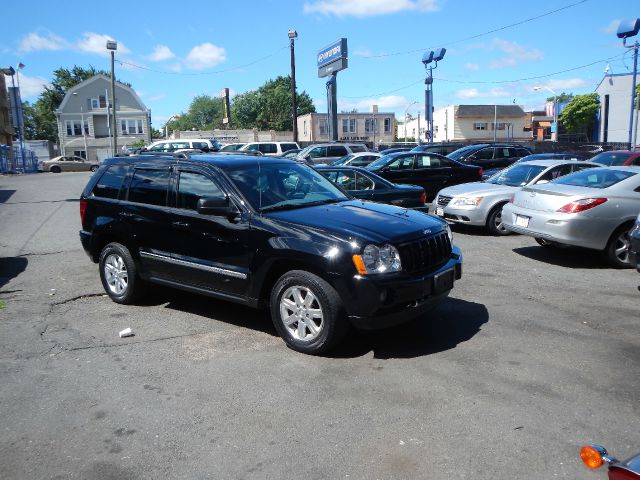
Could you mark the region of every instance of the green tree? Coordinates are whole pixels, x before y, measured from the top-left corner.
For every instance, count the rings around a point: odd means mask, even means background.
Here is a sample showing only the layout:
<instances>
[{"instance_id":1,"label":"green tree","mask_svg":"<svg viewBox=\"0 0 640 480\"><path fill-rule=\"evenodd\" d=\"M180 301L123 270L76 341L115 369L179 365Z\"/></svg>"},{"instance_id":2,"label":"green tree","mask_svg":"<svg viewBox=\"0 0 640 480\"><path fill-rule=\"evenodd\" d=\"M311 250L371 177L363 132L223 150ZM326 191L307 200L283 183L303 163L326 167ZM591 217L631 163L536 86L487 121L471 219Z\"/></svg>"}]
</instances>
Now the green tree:
<instances>
[{"instance_id":1,"label":"green tree","mask_svg":"<svg viewBox=\"0 0 640 480\"><path fill-rule=\"evenodd\" d=\"M558 103L562 103L571 101L574 97L575 96L571 93L567 93L563 92L556 96L556 99ZM555 97L551 96L553 97L548 97L547 100L549 102L553 102Z\"/></svg>"},{"instance_id":2,"label":"green tree","mask_svg":"<svg viewBox=\"0 0 640 480\"><path fill-rule=\"evenodd\" d=\"M292 126L291 117L292 104L291 93L291 76L279 76L275 79L268 81L256 90L234 96L231 108L231 119L233 128L257 128L263 130L273 130L282 131L291 130ZM297 115L302 115L316 111L311 98L304 90L296 95L297 105Z\"/></svg>"},{"instance_id":3,"label":"green tree","mask_svg":"<svg viewBox=\"0 0 640 480\"><path fill-rule=\"evenodd\" d=\"M200 95L194 97L186 113L184 112L167 124L168 130L209 130L223 127L222 118L223 120L223 99L217 98L206 95Z\"/></svg>"},{"instance_id":4,"label":"green tree","mask_svg":"<svg viewBox=\"0 0 640 480\"><path fill-rule=\"evenodd\" d=\"M592 94L580 95L575 96L559 115L559 121L569 133L587 133L595 120L595 116L600 108L600 102L597 93L590 93Z\"/></svg>"}]
</instances>

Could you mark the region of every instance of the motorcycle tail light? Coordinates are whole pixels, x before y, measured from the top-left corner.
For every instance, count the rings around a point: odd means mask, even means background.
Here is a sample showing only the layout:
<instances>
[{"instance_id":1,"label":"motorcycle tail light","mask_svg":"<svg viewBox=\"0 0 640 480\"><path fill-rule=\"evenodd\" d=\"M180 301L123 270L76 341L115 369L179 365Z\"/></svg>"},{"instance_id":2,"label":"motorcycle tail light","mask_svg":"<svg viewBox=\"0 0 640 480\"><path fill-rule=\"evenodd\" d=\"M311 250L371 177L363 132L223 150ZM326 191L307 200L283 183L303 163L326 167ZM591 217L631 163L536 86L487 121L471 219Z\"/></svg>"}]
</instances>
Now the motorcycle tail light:
<instances>
[{"instance_id":1,"label":"motorcycle tail light","mask_svg":"<svg viewBox=\"0 0 640 480\"><path fill-rule=\"evenodd\" d=\"M603 461L601 454L597 449L592 446L583 446L580 451L580 455L583 462L587 467L594 470L599 468L602 465Z\"/></svg>"}]
</instances>

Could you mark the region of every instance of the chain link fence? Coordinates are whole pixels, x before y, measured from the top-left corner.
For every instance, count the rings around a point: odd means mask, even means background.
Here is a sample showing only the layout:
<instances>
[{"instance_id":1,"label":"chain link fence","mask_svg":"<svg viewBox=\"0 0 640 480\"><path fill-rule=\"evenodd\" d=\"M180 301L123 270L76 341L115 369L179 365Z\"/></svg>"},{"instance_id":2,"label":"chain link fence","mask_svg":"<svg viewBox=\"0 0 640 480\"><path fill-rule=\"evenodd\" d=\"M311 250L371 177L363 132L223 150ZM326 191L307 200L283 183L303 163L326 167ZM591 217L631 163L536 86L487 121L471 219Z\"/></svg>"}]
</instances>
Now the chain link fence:
<instances>
[{"instance_id":1,"label":"chain link fence","mask_svg":"<svg viewBox=\"0 0 640 480\"><path fill-rule=\"evenodd\" d=\"M0 145L0 173L4 174L11 173L33 173L38 171L38 158L35 152L26 149L21 150L19 146L11 147Z\"/></svg>"}]
</instances>

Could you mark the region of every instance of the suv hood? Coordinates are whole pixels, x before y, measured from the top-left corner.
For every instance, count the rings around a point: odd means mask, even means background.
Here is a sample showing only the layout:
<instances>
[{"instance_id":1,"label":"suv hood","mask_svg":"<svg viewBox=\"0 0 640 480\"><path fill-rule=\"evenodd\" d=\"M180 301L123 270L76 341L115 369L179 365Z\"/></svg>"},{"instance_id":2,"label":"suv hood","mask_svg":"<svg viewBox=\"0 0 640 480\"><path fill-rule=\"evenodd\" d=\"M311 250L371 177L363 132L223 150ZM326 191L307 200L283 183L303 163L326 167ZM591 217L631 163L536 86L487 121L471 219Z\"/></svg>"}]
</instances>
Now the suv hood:
<instances>
[{"instance_id":1,"label":"suv hood","mask_svg":"<svg viewBox=\"0 0 640 480\"><path fill-rule=\"evenodd\" d=\"M393 206L368 202L354 201L347 201L339 203L302 208L265 214L270 218L293 224L306 226L318 231L330 232L334 236L343 240L356 239L379 244L386 243L398 243L436 233L445 229L446 222L432 216L416 211Z\"/></svg>"}]
</instances>

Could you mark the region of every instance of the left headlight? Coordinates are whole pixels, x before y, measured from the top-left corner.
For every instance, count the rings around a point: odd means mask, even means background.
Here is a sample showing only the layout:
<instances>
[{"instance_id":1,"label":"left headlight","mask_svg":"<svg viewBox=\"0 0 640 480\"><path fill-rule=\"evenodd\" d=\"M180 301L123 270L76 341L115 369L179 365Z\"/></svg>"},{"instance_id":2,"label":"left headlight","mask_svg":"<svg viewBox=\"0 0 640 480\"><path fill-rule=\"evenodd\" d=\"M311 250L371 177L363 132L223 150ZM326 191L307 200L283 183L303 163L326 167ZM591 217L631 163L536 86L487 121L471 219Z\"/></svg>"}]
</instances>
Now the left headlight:
<instances>
[{"instance_id":1,"label":"left headlight","mask_svg":"<svg viewBox=\"0 0 640 480\"><path fill-rule=\"evenodd\" d=\"M484 197L457 197L459 198L454 198L451 202L452 205L471 206L475 206L479 205L483 198Z\"/></svg>"},{"instance_id":2,"label":"left headlight","mask_svg":"<svg viewBox=\"0 0 640 480\"><path fill-rule=\"evenodd\" d=\"M392 272L400 271L402 268L399 252L393 245L386 244L381 247L370 244L365 246L362 255L353 255L352 258L358 272L363 275L368 274Z\"/></svg>"}]
</instances>

